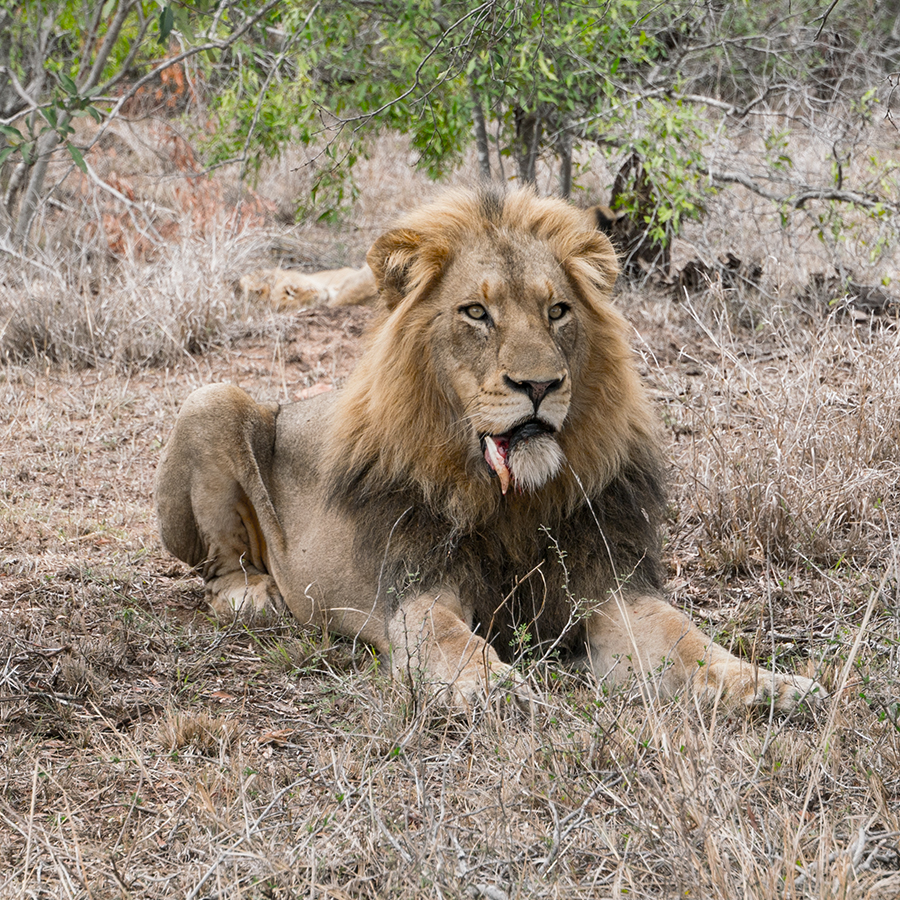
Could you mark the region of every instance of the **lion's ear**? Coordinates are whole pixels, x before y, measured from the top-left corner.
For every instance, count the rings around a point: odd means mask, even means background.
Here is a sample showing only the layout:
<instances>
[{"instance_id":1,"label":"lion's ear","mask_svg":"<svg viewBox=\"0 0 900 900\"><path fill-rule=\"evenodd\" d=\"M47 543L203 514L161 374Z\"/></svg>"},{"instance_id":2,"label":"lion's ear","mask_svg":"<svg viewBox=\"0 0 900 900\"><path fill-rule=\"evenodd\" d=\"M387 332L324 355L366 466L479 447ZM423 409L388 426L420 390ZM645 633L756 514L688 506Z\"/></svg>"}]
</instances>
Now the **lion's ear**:
<instances>
[{"instance_id":1,"label":"lion's ear","mask_svg":"<svg viewBox=\"0 0 900 900\"><path fill-rule=\"evenodd\" d=\"M422 235L414 231L400 228L389 232L378 238L367 254L367 262L375 277L381 299L392 309L409 291L410 270L421 248L423 240Z\"/></svg>"},{"instance_id":2,"label":"lion's ear","mask_svg":"<svg viewBox=\"0 0 900 900\"><path fill-rule=\"evenodd\" d=\"M379 237L367 254L367 263L374 274L382 302L390 309L416 289L425 290L440 277L450 253L446 240L439 235L423 233L409 228L398 228Z\"/></svg>"},{"instance_id":3,"label":"lion's ear","mask_svg":"<svg viewBox=\"0 0 900 900\"><path fill-rule=\"evenodd\" d=\"M599 231L580 232L566 247L563 255L564 265L575 280L583 285L590 285L606 299L610 296L619 271L619 267L616 252L611 242L606 235Z\"/></svg>"}]
</instances>

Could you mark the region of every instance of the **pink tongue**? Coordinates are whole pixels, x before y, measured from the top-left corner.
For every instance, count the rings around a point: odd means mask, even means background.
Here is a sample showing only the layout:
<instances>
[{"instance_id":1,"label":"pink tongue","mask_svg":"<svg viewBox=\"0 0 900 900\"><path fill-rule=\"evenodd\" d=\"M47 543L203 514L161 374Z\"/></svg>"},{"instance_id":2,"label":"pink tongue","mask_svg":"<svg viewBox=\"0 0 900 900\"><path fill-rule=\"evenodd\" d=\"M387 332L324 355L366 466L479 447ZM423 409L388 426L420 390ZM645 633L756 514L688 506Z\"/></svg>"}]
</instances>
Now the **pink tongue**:
<instances>
[{"instance_id":1,"label":"pink tongue","mask_svg":"<svg viewBox=\"0 0 900 900\"><path fill-rule=\"evenodd\" d=\"M496 438L489 435L484 437L485 445L484 456L487 463L499 478L502 494L506 495L511 479L511 474L507 464L507 457L509 442L506 438Z\"/></svg>"}]
</instances>

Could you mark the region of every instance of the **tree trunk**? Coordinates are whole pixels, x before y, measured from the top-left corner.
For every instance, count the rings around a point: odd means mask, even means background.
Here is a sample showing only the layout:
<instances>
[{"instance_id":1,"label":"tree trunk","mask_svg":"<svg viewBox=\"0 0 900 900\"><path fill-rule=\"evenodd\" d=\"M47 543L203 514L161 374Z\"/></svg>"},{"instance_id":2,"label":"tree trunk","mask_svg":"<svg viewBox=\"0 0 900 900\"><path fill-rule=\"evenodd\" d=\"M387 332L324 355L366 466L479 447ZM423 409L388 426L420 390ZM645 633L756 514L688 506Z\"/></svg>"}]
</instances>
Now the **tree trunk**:
<instances>
[{"instance_id":1,"label":"tree trunk","mask_svg":"<svg viewBox=\"0 0 900 900\"><path fill-rule=\"evenodd\" d=\"M572 142L571 135L564 129L562 129L557 140L557 148L560 159L560 171L559 175L560 189L560 196L564 199L568 200L570 198L572 186Z\"/></svg>"},{"instance_id":2,"label":"tree trunk","mask_svg":"<svg viewBox=\"0 0 900 900\"><path fill-rule=\"evenodd\" d=\"M23 249L27 243L34 217L40 200L49 160L58 143L58 134L52 130L46 132L39 138L37 148L37 159L31 171L22 201L13 237L14 245Z\"/></svg>"},{"instance_id":3,"label":"tree trunk","mask_svg":"<svg viewBox=\"0 0 900 900\"><path fill-rule=\"evenodd\" d=\"M473 123L476 146L476 152L480 175L483 181L490 181L492 177L488 138L483 108L477 92L473 86L472 95L474 103L473 114Z\"/></svg>"},{"instance_id":4,"label":"tree trunk","mask_svg":"<svg viewBox=\"0 0 900 900\"><path fill-rule=\"evenodd\" d=\"M515 152L519 177L525 184L534 184L536 180L536 165L542 132L542 121L538 113L527 113L518 106L514 111L514 117L516 132L516 143Z\"/></svg>"},{"instance_id":5,"label":"tree trunk","mask_svg":"<svg viewBox=\"0 0 900 900\"><path fill-rule=\"evenodd\" d=\"M6 216L6 221L10 226L10 234L14 211L17 197L22 188L28 169L24 162L20 161L13 170L11 175L6 183L2 185L4 193L0 201L2 209Z\"/></svg>"}]
</instances>

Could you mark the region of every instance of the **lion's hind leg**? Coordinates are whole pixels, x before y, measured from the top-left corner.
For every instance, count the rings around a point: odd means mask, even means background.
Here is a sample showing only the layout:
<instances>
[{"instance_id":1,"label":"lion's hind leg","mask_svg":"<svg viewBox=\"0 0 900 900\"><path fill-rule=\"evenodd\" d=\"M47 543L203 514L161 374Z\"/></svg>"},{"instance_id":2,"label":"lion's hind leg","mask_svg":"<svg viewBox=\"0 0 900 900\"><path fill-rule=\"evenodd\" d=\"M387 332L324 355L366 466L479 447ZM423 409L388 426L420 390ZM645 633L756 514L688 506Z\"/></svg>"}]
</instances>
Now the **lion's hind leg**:
<instances>
[{"instance_id":1,"label":"lion's hind leg","mask_svg":"<svg viewBox=\"0 0 900 900\"><path fill-rule=\"evenodd\" d=\"M220 622L285 613L285 605L269 566L271 544L283 541L262 474L270 468L275 429L275 408L256 404L244 391L229 385L212 385L192 393L179 415L161 461L157 477L156 502L162 540L168 551L202 572L208 604Z\"/></svg>"},{"instance_id":2,"label":"lion's hind leg","mask_svg":"<svg viewBox=\"0 0 900 900\"><path fill-rule=\"evenodd\" d=\"M231 572L225 575L214 578L206 582L206 600L217 620L222 623L238 620L249 623L267 619L273 616L287 616L288 612L280 592L273 578L269 574Z\"/></svg>"},{"instance_id":3,"label":"lion's hind leg","mask_svg":"<svg viewBox=\"0 0 900 900\"><path fill-rule=\"evenodd\" d=\"M231 523L231 529L222 528L217 544L210 546L210 561L204 570L206 600L218 621L227 622L238 619L247 622L254 622L275 615L280 617L290 614L274 579L268 572L267 547L254 507L244 496L232 505L236 518Z\"/></svg>"}]
</instances>

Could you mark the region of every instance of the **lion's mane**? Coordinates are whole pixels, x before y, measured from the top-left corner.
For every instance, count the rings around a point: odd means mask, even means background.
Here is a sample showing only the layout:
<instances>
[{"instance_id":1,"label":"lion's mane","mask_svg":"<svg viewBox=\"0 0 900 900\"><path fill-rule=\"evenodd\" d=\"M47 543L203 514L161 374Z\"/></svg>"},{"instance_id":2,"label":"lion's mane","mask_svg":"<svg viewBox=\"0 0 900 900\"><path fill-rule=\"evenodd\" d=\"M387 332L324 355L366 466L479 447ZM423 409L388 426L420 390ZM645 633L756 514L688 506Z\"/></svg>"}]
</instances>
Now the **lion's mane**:
<instances>
[{"instance_id":1,"label":"lion's mane","mask_svg":"<svg viewBox=\"0 0 900 900\"><path fill-rule=\"evenodd\" d=\"M495 598L513 589L524 568L555 555L563 545L572 565L555 565L559 609L548 608L548 574L543 572L543 606L532 612L552 621L548 633L560 632L571 618L570 601L577 587L566 582L567 567L595 578L599 567L610 590L624 578L653 590L661 586L658 540L663 503L659 442L652 412L635 368L627 324L609 302L617 271L616 256L606 236L593 229L582 212L563 202L524 190L507 193L489 190L452 192L410 214L374 245L367 260L381 286L380 316L370 332L366 353L342 393L331 427L326 463L332 500L359 518L359 549L383 575L384 588L401 592L405 580L419 578L468 584L483 600L475 614L495 629L515 627L516 612L497 610ZM586 312L588 350L586 364L573 375L573 393L568 415L558 437L567 462L557 477L532 494L503 498L470 451L467 437L435 375L434 356L447 350L431 344L432 296L449 262L463 253L475 236L502 233L506 241L542 241L552 252Z\"/></svg>"}]
</instances>

